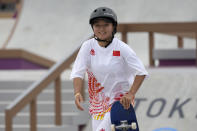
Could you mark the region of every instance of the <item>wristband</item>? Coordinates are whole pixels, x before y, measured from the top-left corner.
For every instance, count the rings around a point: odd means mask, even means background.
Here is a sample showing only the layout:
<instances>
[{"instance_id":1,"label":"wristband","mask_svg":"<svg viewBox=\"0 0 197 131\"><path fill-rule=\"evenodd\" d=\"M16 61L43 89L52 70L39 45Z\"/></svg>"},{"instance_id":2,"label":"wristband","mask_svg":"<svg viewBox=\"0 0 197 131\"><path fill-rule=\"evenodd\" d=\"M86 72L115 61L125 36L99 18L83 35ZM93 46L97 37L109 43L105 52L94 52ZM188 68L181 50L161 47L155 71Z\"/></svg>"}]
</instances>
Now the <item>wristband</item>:
<instances>
[{"instance_id":1,"label":"wristband","mask_svg":"<svg viewBox=\"0 0 197 131\"><path fill-rule=\"evenodd\" d=\"M81 94L79 92L75 94L75 100L77 96Z\"/></svg>"}]
</instances>

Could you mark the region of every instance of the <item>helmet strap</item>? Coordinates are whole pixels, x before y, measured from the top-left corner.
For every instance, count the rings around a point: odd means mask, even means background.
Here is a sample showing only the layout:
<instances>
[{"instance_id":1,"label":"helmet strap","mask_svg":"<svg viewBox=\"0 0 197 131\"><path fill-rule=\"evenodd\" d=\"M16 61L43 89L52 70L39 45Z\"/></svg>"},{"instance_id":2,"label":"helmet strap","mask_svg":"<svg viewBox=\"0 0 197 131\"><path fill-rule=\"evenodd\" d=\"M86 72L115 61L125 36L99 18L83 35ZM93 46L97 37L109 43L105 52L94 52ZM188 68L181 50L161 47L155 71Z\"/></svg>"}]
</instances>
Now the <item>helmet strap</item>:
<instances>
[{"instance_id":1,"label":"helmet strap","mask_svg":"<svg viewBox=\"0 0 197 131\"><path fill-rule=\"evenodd\" d=\"M99 39L94 33L94 37L97 41L102 42L106 42L107 44L106 43L105 48L107 48L111 43L114 37L114 35L111 36L113 37L109 40L103 40Z\"/></svg>"}]
</instances>

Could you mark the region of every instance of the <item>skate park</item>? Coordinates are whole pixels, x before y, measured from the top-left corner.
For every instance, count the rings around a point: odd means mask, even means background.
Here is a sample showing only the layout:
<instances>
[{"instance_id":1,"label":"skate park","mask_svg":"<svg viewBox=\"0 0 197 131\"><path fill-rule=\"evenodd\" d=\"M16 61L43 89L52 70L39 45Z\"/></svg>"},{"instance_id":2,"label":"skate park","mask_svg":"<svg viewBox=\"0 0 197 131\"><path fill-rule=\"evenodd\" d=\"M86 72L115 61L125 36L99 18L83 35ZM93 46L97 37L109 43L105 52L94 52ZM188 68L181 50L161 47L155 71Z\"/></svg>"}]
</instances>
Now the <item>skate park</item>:
<instances>
[{"instance_id":1,"label":"skate park","mask_svg":"<svg viewBox=\"0 0 197 131\"><path fill-rule=\"evenodd\" d=\"M121 27L115 37L126 40L129 45L143 61L150 76L143 84L136 97L135 107L141 131L158 131L164 129L169 131L176 130L176 131L195 130L196 126L197 112L196 93L197 89L196 52L196 34L187 32L187 30L197 31L195 27L189 26L196 23L196 6L197 2L194 0L185 1L181 0L166 1L154 0L147 1L143 0L108 1L84 0L85 1L73 0L59 0L55 1L49 0L25 0L21 2L21 8L17 18L8 17L0 19L0 46L2 49L0 58L10 58L17 54L12 55L8 52L2 52L6 50L10 51L23 52L19 57L25 58L28 61L34 62L38 61L47 61L44 63L38 62L34 65L45 65L45 68L36 67L36 69L8 69L4 68L0 70L0 131L6 130L5 110L10 109L20 100L25 100L21 103L27 103L13 118L11 122L7 120L7 124L11 123L14 131L36 130L31 126L36 125L38 131L68 130L79 131L77 130L91 131L91 119L87 110L83 112L78 111L74 104L74 100L72 83L69 78L72 66L73 59L82 42L87 39L92 35L92 30L88 22L89 16L91 11L100 6L107 6L113 8L116 12L118 16L118 22L121 24L127 23L132 24L143 24L144 28L147 26L146 30L150 30L146 23L170 23L174 24L179 23L188 23L183 26L177 26L182 31L186 31L181 34L172 31L174 28L177 32L176 25L160 29L162 30L170 28L171 32L163 31L165 32L154 31L154 46L155 50L150 54L150 45L153 35L147 31L137 31L133 32L129 31L129 26L127 26L128 30L126 37ZM36 124L30 120L30 112L36 111L30 108L35 104L35 101L29 103L32 91L39 92L37 99ZM58 90L58 83L61 78L61 104L58 105L54 100L55 93L54 86ZM84 96L87 100L83 106L88 108L88 100L87 83L85 83ZM24 52L29 52L30 57L23 57ZM61 114L55 114L54 104ZM26 94L30 94L28 100L24 99ZM166 57L169 61L161 61ZM52 81L48 86L45 82ZM171 62L175 65L165 65ZM175 61L179 58L178 65ZM155 26L155 30L159 30ZM38 87L36 91L34 87ZM52 72L58 72L57 74ZM72 58L68 60L72 56Z\"/></svg>"}]
</instances>

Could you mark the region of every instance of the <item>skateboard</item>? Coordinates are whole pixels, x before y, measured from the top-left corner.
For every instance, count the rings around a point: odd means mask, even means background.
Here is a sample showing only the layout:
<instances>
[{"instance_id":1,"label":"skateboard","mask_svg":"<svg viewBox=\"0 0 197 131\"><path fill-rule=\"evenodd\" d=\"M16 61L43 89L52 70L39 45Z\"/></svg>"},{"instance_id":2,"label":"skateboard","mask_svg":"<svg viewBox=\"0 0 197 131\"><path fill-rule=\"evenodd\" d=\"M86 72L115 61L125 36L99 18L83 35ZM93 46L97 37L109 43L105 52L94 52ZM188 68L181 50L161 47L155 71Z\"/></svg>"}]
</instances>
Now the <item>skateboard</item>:
<instances>
[{"instance_id":1,"label":"skateboard","mask_svg":"<svg viewBox=\"0 0 197 131\"><path fill-rule=\"evenodd\" d=\"M136 115L134 109L132 105L130 105L130 108L128 110L124 109L124 108L120 102L121 101L116 101L112 106L110 114L111 116L111 130L114 131L139 131L138 123L137 120Z\"/></svg>"}]
</instances>

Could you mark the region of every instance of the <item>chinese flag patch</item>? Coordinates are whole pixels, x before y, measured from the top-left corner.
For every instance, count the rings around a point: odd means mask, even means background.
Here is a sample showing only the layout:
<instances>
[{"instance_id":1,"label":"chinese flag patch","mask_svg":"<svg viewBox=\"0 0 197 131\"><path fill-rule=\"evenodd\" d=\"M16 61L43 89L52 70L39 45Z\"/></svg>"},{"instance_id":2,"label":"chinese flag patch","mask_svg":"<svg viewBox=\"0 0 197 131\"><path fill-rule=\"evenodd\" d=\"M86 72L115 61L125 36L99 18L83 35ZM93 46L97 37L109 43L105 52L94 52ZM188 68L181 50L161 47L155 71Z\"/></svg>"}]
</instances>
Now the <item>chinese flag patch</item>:
<instances>
[{"instance_id":1,"label":"chinese flag patch","mask_svg":"<svg viewBox=\"0 0 197 131\"><path fill-rule=\"evenodd\" d=\"M120 56L120 51L116 51L114 50L113 52L113 56Z\"/></svg>"}]
</instances>

